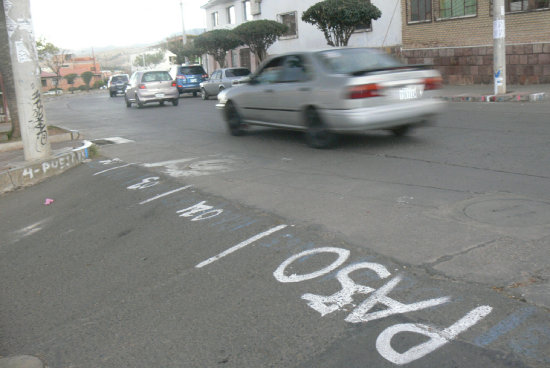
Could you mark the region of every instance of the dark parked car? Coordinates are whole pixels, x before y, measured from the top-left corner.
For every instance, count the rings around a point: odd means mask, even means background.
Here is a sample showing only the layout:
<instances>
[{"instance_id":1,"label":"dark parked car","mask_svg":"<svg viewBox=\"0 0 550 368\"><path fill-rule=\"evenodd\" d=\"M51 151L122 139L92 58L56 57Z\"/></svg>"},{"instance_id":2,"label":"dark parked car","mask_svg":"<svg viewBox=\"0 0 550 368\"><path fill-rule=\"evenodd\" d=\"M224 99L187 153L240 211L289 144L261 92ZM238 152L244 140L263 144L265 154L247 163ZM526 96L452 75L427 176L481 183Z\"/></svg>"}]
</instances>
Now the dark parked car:
<instances>
[{"instance_id":1,"label":"dark parked car","mask_svg":"<svg viewBox=\"0 0 550 368\"><path fill-rule=\"evenodd\" d=\"M208 79L208 75L205 71L201 65L189 65L187 66L176 66L170 69L170 74L172 78L176 80L176 83L179 93L192 93L195 98L200 90L200 83Z\"/></svg>"},{"instance_id":2,"label":"dark parked car","mask_svg":"<svg viewBox=\"0 0 550 368\"><path fill-rule=\"evenodd\" d=\"M113 97L117 95L118 94L124 94L126 88L128 84L129 78L130 77L126 74L121 74L117 75L113 75L110 79L108 84L109 86L109 92L111 97Z\"/></svg>"}]
</instances>

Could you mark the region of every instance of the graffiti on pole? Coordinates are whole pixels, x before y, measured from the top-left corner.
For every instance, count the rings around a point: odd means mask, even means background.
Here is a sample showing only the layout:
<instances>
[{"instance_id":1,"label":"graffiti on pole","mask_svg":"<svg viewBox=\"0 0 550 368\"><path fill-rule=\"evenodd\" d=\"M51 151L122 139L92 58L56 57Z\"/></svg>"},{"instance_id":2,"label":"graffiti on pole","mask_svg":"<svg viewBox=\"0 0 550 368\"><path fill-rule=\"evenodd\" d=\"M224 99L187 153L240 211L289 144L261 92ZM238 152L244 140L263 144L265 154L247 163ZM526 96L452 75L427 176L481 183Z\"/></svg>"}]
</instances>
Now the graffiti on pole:
<instances>
[{"instance_id":1,"label":"graffiti on pole","mask_svg":"<svg viewBox=\"0 0 550 368\"><path fill-rule=\"evenodd\" d=\"M32 118L29 122L33 127L36 132L36 147L37 151L41 152L43 147L47 145L48 139L48 135L47 128L45 123L45 119L44 108L41 98L41 94L34 84L31 85L33 91L32 98Z\"/></svg>"}]
</instances>

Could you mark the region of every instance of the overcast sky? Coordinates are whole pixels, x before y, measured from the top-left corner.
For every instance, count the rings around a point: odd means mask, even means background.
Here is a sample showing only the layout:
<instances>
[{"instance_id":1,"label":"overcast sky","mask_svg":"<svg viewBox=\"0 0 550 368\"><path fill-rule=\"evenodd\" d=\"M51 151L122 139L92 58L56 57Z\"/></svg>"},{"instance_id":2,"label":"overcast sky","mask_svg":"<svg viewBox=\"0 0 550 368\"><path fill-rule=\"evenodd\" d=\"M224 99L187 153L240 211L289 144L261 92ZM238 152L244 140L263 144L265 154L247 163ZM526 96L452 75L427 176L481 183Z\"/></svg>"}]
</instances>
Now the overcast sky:
<instances>
[{"instance_id":1,"label":"overcast sky","mask_svg":"<svg viewBox=\"0 0 550 368\"><path fill-rule=\"evenodd\" d=\"M59 47L67 49L82 49L90 47L119 46L128 46L139 43L150 43L162 40L171 35L182 32L180 0L31 0L31 11L35 32L37 38L43 37L48 41ZM183 0L185 29L189 30L196 28L205 28L205 18L204 11L199 7L205 4L208 0Z\"/></svg>"}]
</instances>

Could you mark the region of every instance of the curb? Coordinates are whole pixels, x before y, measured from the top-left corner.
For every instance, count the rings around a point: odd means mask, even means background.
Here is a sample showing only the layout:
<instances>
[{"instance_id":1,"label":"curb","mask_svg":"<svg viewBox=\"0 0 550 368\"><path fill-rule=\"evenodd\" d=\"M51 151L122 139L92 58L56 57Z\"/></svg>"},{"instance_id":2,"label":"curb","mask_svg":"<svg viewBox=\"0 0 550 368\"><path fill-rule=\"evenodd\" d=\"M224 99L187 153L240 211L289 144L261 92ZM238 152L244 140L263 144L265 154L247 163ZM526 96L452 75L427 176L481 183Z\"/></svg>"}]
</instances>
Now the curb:
<instances>
[{"instance_id":1,"label":"curb","mask_svg":"<svg viewBox=\"0 0 550 368\"><path fill-rule=\"evenodd\" d=\"M22 356L18 356L3 358L0 359L0 368L45 368L44 364L38 358L30 356L24 355L20 355Z\"/></svg>"},{"instance_id":2,"label":"curb","mask_svg":"<svg viewBox=\"0 0 550 368\"><path fill-rule=\"evenodd\" d=\"M75 149L65 150L54 154L49 158L32 162L0 173L0 195L20 188L33 185L45 179L62 173L73 167L77 166L85 160L89 158L89 148L93 143L89 141L83 141L83 145Z\"/></svg>"},{"instance_id":3,"label":"curb","mask_svg":"<svg viewBox=\"0 0 550 368\"><path fill-rule=\"evenodd\" d=\"M52 135L48 135L48 139L50 143L57 143L69 141L82 139L83 137L78 130L74 130L64 129L68 132L65 133ZM19 141L2 143L0 145L0 152L5 152L14 150L23 149L23 143L20 139Z\"/></svg>"},{"instance_id":4,"label":"curb","mask_svg":"<svg viewBox=\"0 0 550 368\"><path fill-rule=\"evenodd\" d=\"M444 100L452 102L538 102L546 100L546 92L541 92L539 93L522 93L516 94L494 95L482 95L476 96L466 95L450 96L440 97Z\"/></svg>"}]
</instances>

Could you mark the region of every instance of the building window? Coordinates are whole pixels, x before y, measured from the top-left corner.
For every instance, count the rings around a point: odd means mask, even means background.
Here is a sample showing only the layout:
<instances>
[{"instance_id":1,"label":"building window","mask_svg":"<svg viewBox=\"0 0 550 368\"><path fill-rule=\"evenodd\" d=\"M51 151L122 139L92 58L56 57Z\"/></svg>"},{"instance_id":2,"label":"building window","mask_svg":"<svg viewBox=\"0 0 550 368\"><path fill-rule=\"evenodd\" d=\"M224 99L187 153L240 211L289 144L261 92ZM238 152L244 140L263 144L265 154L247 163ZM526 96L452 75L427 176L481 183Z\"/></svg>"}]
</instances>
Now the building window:
<instances>
[{"instance_id":1,"label":"building window","mask_svg":"<svg viewBox=\"0 0 550 368\"><path fill-rule=\"evenodd\" d=\"M252 20L252 15L251 4L249 0L243 2L244 16L244 20L247 21Z\"/></svg>"},{"instance_id":2,"label":"building window","mask_svg":"<svg viewBox=\"0 0 550 368\"><path fill-rule=\"evenodd\" d=\"M514 12L534 10L541 9L550 8L550 0L505 0L506 12Z\"/></svg>"},{"instance_id":3,"label":"building window","mask_svg":"<svg viewBox=\"0 0 550 368\"><path fill-rule=\"evenodd\" d=\"M235 24L236 22L235 11L235 7L233 6L231 6L227 8L227 15L228 23L231 24Z\"/></svg>"},{"instance_id":4,"label":"building window","mask_svg":"<svg viewBox=\"0 0 550 368\"><path fill-rule=\"evenodd\" d=\"M431 7L432 0L409 0L409 17L410 15L409 22L420 22L431 21L432 5Z\"/></svg>"},{"instance_id":5,"label":"building window","mask_svg":"<svg viewBox=\"0 0 550 368\"><path fill-rule=\"evenodd\" d=\"M213 27L215 27L219 25L219 21L218 12L214 12L211 14L212 18L212 23Z\"/></svg>"},{"instance_id":6,"label":"building window","mask_svg":"<svg viewBox=\"0 0 550 368\"><path fill-rule=\"evenodd\" d=\"M450 18L468 16L477 14L477 0L440 0L439 5L440 6L439 13L440 18Z\"/></svg>"},{"instance_id":7,"label":"building window","mask_svg":"<svg viewBox=\"0 0 550 368\"><path fill-rule=\"evenodd\" d=\"M297 37L296 12L292 12L290 13L280 14L279 16L280 22L284 24L288 27L287 32L283 34L282 38L293 38Z\"/></svg>"}]
</instances>

